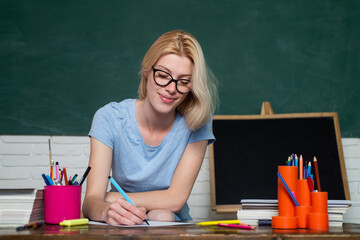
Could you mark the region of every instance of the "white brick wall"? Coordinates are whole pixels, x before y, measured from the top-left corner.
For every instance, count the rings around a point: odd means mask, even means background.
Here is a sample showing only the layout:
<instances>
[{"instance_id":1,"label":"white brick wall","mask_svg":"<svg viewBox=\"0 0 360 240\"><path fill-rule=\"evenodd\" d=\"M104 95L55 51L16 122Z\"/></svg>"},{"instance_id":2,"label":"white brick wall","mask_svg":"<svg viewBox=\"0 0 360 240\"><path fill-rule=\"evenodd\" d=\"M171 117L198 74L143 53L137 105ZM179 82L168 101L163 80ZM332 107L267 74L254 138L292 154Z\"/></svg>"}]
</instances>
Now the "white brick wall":
<instances>
[{"instance_id":1,"label":"white brick wall","mask_svg":"<svg viewBox=\"0 0 360 240\"><path fill-rule=\"evenodd\" d=\"M0 188L11 188L32 187L42 189L44 184L41 174L49 172L48 140L50 137L52 144L52 154L54 161L58 161L62 166L67 166L68 176L78 173L81 177L87 166L90 149L88 136L16 136L0 135ZM207 153L190 197L188 202L191 210L191 214L195 221L202 221L212 219L232 219L236 218L236 214L217 214L211 210L210 189L209 164L208 153ZM360 201L360 139L356 138L346 138L342 140L347 174L351 197L352 201ZM360 223L360 206L351 206L344 218L344 222ZM83 186L83 193L86 188L86 181Z\"/></svg>"},{"instance_id":2,"label":"white brick wall","mask_svg":"<svg viewBox=\"0 0 360 240\"><path fill-rule=\"evenodd\" d=\"M352 199L350 200L360 202L360 138L343 138L342 141L346 168L348 180L350 194ZM354 205L349 208L344 218L344 222L360 223L360 205Z\"/></svg>"}]
</instances>

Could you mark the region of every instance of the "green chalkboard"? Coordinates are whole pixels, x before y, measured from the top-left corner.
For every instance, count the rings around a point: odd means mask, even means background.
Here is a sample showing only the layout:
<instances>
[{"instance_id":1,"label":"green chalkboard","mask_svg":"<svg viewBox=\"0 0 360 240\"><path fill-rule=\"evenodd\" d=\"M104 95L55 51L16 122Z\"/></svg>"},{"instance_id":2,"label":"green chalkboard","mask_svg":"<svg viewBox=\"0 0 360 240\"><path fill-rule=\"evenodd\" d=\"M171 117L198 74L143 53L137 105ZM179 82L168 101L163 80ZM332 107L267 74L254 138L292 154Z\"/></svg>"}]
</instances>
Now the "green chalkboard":
<instances>
[{"instance_id":1,"label":"green chalkboard","mask_svg":"<svg viewBox=\"0 0 360 240\"><path fill-rule=\"evenodd\" d=\"M88 133L93 115L97 109L108 102L137 97L138 73L143 56L159 35L172 29L182 29L195 35L201 44L208 64L219 80L220 106L215 114L234 115L259 114L262 101L270 101L276 113L329 112L338 112L343 137L360 137L360 43L360 0L334 1L295 0L287 1L257 0L141 0L135 1L113 0L104 1L86 0L71 1L67 0L0 0L0 134L41 135L84 135Z\"/></svg>"}]
</instances>

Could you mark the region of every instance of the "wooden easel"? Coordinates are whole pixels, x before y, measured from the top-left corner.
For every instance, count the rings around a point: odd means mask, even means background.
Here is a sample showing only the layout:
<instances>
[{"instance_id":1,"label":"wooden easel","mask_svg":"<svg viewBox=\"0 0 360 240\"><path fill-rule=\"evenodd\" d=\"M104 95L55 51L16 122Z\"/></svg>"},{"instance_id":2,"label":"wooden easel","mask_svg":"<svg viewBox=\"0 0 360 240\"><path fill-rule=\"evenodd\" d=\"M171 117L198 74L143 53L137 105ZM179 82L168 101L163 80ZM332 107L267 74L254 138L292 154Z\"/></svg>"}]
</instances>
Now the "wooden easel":
<instances>
[{"instance_id":1,"label":"wooden easel","mask_svg":"<svg viewBox=\"0 0 360 240\"><path fill-rule=\"evenodd\" d=\"M261 111L260 115L273 115L274 113L273 108L271 106L270 102L266 101L267 102L263 102L262 105Z\"/></svg>"}]
</instances>

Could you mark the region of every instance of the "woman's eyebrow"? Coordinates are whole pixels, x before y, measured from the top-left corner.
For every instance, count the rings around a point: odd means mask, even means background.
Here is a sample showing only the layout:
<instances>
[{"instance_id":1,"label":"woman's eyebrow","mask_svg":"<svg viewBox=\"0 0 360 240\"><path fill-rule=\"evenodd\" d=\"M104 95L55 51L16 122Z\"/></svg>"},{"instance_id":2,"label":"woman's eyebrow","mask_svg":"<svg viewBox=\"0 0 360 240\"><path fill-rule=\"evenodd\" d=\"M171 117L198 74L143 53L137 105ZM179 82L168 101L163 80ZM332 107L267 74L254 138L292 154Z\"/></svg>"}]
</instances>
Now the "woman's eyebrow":
<instances>
[{"instance_id":1,"label":"woman's eyebrow","mask_svg":"<svg viewBox=\"0 0 360 240\"><path fill-rule=\"evenodd\" d=\"M166 67L162 65L157 65L157 67L160 67L166 70L163 70L169 73L172 74L171 70ZM178 77L178 78L185 77L192 77L192 74L180 74Z\"/></svg>"}]
</instances>

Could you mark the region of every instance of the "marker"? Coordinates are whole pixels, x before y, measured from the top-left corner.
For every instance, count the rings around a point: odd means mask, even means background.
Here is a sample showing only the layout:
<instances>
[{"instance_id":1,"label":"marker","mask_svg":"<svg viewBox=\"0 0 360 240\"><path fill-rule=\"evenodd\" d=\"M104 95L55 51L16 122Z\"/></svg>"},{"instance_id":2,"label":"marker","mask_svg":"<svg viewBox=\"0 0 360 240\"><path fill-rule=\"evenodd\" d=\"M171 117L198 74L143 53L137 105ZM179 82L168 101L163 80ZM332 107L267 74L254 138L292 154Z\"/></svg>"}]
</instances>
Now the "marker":
<instances>
[{"instance_id":1,"label":"marker","mask_svg":"<svg viewBox=\"0 0 360 240\"><path fill-rule=\"evenodd\" d=\"M64 173L63 170L60 170L60 182L62 182Z\"/></svg>"},{"instance_id":2,"label":"marker","mask_svg":"<svg viewBox=\"0 0 360 240\"><path fill-rule=\"evenodd\" d=\"M76 173L71 180L70 183L70 185L74 185L73 184L78 175Z\"/></svg>"},{"instance_id":3,"label":"marker","mask_svg":"<svg viewBox=\"0 0 360 240\"><path fill-rule=\"evenodd\" d=\"M288 186L280 173L279 171L278 173L277 173L281 181L286 189L288 193L292 199L294 203L296 206L300 206L295 197L292 193L289 187Z\"/></svg>"},{"instance_id":4,"label":"marker","mask_svg":"<svg viewBox=\"0 0 360 240\"><path fill-rule=\"evenodd\" d=\"M127 195L117 183L111 176L108 176L108 177L110 181L113 185L120 193L125 199L127 201L133 205L134 207L135 205ZM142 220L148 224L146 225L149 225L148 221L146 219Z\"/></svg>"},{"instance_id":5,"label":"marker","mask_svg":"<svg viewBox=\"0 0 360 240\"><path fill-rule=\"evenodd\" d=\"M81 219L65 220L59 223L59 225L68 227L81 225L85 225L89 223L89 219L87 218L81 218Z\"/></svg>"},{"instance_id":6,"label":"marker","mask_svg":"<svg viewBox=\"0 0 360 240\"><path fill-rule=\"evenodd\" d=\"M50 184L47 178L43 172L42 176L44 180L46 185L50 185Z\"/></svg>"},{"instance_id":7,"label":"marker","mask_svg":"<svg viewBox=\"0 0 360 240\"><path fill-rule=\"evenodd\" d=\"M85 172L80 181L79 182L80 184L78 185L82 185L86 178L88 174L91 169L91 168L89 165Z\"/></svg>"},{"instance_id":8,"label":"marker","mask_svg":"<svg viewBox=\"0 0 360 240\"><path fill-rule=\"evenodd\" d=\"M219 223L216 225L224 227L241 228L242 229L252 230L256 229L256 227L250 226L239 225L233 224L227 224Z\"/></svg>"},{"instance_id":9,"label":"marker","mask_svg":"<svg viewBox=\"0 0 360 240\"><path fill-rule=\"evenodd\" d=\"M74 182L73 181L71 185L79 185L79 182L77 181Z\"/></svg>"},{"instance_id":10,"label":"marker","mask_svg":"<svg viewBox=\"0 0 360 240\"><path fill-rule=\"evenodd\" d=\"M55 178L58 179L60 179L59 174L59 164L60 163L56 162L56 174Z\"/></svg>"},{"instance_id":11,"label":"marker","mask_svg":"<svg viewBox=\"0 0 360 240\"><path fill-rule=\"evenodd\" d=\"M49 183L49 185L54 185L54 184L49 175L46 175L46 177Z\"/></svg>"},{"instance_id":12,"label":"marker","mask_svg":"<svg viewBox=\"0 0 360 240\"><path fill-rule=\"evenodd\" d=\"M272 226L272 220L270 219L259 219L258 222L258 226Z\"/></svg>"},{"instance_id":13,"label":"marker","mask_svg":"<svg viewBox=\"0 0 360 240\"><path fill-rule=\"evenodd\" d=\"M241 220L222 220L218 221L212 221L200 222L196 224L202 226L207 226L218 225L219 223L226 224L241 224L240 221Z\"/></svg>"}]
</instances>

